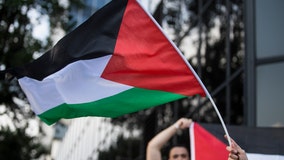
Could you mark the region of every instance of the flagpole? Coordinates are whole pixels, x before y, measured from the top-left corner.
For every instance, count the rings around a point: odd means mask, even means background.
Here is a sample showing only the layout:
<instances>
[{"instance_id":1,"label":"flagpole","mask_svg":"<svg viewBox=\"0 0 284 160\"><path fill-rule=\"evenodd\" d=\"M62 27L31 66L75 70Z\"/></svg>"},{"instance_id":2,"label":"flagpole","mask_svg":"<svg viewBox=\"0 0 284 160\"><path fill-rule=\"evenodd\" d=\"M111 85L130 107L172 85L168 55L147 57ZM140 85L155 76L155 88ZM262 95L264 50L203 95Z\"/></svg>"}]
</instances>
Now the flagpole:
<instances>
[{"instance_id":1,"label":"flagpole","mask_svg":"<svg viewBox=\"0 0 284 160\"><path fill-rule=\"evenodd\" d=\"M139 0L136 0L136 1L145 12L151 19L156 25L168 40L179 54L181 58L182 58L194 75L205 92L207 97L210 101L212 103L213 107L215 110L222 125L226 135L227 135L227 139L230 146L231 146L231 139L228 132L222 117L215 103L212 98L207 89L195 71L189 63L184 56L173 42L170 40L161 27L152 16L138 1Z\"/></svg>"}]
</instances>

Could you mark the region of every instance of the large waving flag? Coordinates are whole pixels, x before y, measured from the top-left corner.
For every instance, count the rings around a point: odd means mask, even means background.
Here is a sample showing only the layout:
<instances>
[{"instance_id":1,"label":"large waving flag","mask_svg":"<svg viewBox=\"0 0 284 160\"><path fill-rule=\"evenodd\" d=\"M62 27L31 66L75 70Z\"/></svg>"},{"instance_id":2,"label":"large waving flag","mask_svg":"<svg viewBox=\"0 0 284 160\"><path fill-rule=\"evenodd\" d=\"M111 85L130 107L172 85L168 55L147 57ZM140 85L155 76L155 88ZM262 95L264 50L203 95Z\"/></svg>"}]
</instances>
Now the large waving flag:
<instances>
[{"instance_id":1,"label":"large waving flag","mask_svg":"<svg viewBox=\"0 0 284 160\"><path fill-rule=\"evenodd\" d=\"M153 19L141 6L136 0L113 0L94 14L84 23L61 39L52 49L36 60L22 67L15 68L12 73L17 77L21 87L25 93L30 103L33 110L42 120L48 124L52 124L62 118L72 118L86 116L93 116L114 117L152 107L185 97L197 94L205 96L204 91L191 67L182 56L178 50L173 44L163 33L158 25Z\"/></svg>"},{"instance_id":2,"label":"large waving flag","mask_svg":"<svg viewBox=\"0 0 284 160\"><path fill-rule=\"evenodd\" d=\"M284 160L284 128L265 128L255 127L235 126L231 126L227 126L231 136L246 152L249 160ZM228 152L226 149L227 143L224 137L224 133L220 125L209 124L205 124L193 123L190 128L191 155L191 160L228 160Z\"/></svg>"}]
</instances>

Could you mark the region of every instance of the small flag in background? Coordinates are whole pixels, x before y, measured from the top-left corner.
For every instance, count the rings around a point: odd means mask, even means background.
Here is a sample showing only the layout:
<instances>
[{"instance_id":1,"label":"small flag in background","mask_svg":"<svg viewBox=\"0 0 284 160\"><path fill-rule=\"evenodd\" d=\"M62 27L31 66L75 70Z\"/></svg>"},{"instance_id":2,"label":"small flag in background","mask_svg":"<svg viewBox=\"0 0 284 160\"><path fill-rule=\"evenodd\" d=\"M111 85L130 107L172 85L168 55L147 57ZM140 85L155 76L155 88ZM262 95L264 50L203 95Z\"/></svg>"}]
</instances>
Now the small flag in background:
<instances>
[{"instance_id":1,"label":"small flag in background","mask_svg":"<svg viewBox=\"0 0 284 160\"><path fill-rule=\"evenodd\" d=\"M62 118L73 118L85 116L93 116L114 117L152 107L185 97L197 94L205 97L205 92L196 78L194 73L171 41L168 40L153 19L147 14L136 0L113 0L108 4L93 15L84 23L61 39L52 49L36 60L22 67L14 68L13 73L17 78L31 105L32 109L42 120L48 124L52 124Z\"/></svg>"},{"instance_id":2,"label":"small flag in background","mask_svg":"<svg viewBox=\"0 0 284 160\"><path fill-rule=\"evenodd\" d=\"M223 142L206 130L201 126L197 123L193 123L190 128L190 132L191 152L191 160L209 160L207 159L214 160L224 160L228 159L228 151L226 150L226 146Z\"/></svg>"},{"instance_id":3,"label":"small flag in background","mask_svg":"<svg viewBox=\"0 0 284 160\"><path fill-rule=\"evenodd\" d=\"M269 128L257 127L233 126L227 125L228 131L230 132L230 136L237 142L239 146L246 151L249 160L284 160L284 128ZM224 133L220 125L212 124L205 124L193 123L190 128L191 155L191 160L209 160L207 159L216 160L227 160L229 152L225 149L228 143L224 137Z\"/></svg>"}]
</instances>

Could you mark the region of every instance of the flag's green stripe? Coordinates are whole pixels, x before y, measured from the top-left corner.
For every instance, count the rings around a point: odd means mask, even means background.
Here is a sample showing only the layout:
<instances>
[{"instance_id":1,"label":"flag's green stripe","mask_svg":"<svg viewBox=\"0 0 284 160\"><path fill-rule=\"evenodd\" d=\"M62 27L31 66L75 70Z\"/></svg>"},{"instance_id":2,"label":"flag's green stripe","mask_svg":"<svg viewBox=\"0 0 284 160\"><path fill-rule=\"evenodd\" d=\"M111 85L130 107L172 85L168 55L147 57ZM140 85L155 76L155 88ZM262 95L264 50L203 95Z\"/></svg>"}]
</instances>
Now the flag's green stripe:
<instances>
[{"instance_id":1,"label":"flag's green stripe","mask_svg":"<svg viewBox=\"0 0 284 160\"><path fill-rule=\"evenodd\" d=\"M134 112L155 106L172 101L177 99L184 98L185 96L177 94L167 92L134 88L131 89L116 95L93 102L78 104L63 104L58 106L39 115L38 116L45 122L50 125L62 118L73 118L85 116L113 117L121 116L121 115Z\"/></svg>"}]
</instances>

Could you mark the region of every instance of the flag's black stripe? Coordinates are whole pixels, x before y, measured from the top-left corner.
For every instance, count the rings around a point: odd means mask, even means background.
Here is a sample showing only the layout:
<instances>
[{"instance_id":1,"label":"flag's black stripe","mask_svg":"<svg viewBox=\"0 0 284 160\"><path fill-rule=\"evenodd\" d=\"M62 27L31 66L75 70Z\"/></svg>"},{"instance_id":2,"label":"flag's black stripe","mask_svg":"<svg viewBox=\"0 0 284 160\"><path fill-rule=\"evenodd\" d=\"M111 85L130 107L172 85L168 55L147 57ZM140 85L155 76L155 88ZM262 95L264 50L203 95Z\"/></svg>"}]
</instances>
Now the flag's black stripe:
<instances>
[{"instance_id":1,"label":"flag's black stripe","mask_svg":"<svg viewBox=\"0 0 284 160\"><path fill-rule=\"evenodd\" d=\"M83 60L95 58L104 56L109 55L113 53L121 22L122 22L123 15L127 5L127 0L113 0L101 9L92 15L89 19L74 30L61 39L52 49L47 52L42 56L34 61L22 67L14 68L13 73L17 78L27 76L34 79L41 80L63 68L67 65L78 60Z\"/></svg>"},{"instance_id":2,"label":"flag's black stripe","mask_svg":"<svg viewBox=\"0 0 284 160\"><path fill-rule=\"evenodd\" d=\"M248 153L252 153L271 154L284 155L284 128L274 128L266 127L268 128L260 127L256 127L234 126L227 126L228 131L230 136ZM222 141L226 144L228 144L228 143L224 138L224 131L221 125L203 124L201 124L204 128L216 137Z\"/></svg>"}]
</instances>

